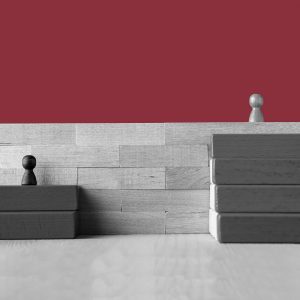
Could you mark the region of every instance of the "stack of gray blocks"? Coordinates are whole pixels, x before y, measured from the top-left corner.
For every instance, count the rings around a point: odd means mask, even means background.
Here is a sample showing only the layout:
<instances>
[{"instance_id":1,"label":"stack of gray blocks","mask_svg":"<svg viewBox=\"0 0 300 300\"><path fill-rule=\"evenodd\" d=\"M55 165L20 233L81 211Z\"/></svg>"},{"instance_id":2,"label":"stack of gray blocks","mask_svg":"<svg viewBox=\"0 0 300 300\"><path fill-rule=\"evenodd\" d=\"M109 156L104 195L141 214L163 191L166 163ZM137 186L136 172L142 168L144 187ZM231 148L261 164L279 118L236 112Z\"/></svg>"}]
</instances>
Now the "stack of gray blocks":
<instances>
[{"instance_id":1,"label":"stack of gray blocks","mask_svg":"<svg viewBox=\"0 0 300 300\"><path fill-rule=\"evenodd\" d=\"M77 233L77 211L78 207L77 200L77 186L0 186L0 239L54 239L75 238Z\"/></svg>"},{"instance_id":2,"label":"stack of gray blocks","mask_svg":"<svg viewBox=\"0 0 300 300\"><path fill-rule=\"evenodd\" d=\"M210 207L210 232L219 242L230 243L300 243L300 134L214 134L212 138L212 158L210 162L211 174Z\"/></svg>"}]
</instances>

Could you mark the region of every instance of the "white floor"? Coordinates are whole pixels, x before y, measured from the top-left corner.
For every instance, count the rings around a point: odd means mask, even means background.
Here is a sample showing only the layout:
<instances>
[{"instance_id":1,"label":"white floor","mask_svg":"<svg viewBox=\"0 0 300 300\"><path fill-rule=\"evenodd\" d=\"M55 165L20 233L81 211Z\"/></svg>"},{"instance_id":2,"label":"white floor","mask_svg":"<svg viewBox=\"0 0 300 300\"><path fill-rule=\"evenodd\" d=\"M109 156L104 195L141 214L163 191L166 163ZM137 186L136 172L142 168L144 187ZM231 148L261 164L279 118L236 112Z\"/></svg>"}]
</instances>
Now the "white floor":
<instances>
[{"instance_id":1,"label":"white floor","mask_svg":"<svg viewBox=\"0 0 300 300\"><path fill-rule=\"evenodd\" d=\"M0 241L0 299L11 300L43 300L130 299L173 299L229 299L273 300L280 299L300 299L300 245L266 245L219 244L209 235L139 235L135 236L105 236L72 240L16 241Z\"/></svg>"}]
</instances>

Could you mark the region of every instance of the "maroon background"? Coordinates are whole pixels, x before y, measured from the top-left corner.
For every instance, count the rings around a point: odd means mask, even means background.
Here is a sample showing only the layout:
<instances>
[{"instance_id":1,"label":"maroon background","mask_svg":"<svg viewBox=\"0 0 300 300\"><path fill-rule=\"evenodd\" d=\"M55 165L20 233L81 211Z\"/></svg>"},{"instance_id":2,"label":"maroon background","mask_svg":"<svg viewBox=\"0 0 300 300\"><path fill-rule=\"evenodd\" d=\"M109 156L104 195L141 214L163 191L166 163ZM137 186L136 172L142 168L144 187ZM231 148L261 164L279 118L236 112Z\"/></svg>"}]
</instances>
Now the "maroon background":
<instances>
[{"instance_id":1,"label":"maroon background","mask_svg":"<svg viewBox=\"0 0 300 300\"><path fill-rule=\"evenodd\" d=\"M264 113L267 121L300 121L300 80L299 71L300 43L299 34L300 22L298 1L185 1L142 1L100 1L15 1L0 1L0 122L154 122L177 121L247 121L249 114L248 97L253 92L261 92L265 97Z\"/></svg>"}]
</instances>

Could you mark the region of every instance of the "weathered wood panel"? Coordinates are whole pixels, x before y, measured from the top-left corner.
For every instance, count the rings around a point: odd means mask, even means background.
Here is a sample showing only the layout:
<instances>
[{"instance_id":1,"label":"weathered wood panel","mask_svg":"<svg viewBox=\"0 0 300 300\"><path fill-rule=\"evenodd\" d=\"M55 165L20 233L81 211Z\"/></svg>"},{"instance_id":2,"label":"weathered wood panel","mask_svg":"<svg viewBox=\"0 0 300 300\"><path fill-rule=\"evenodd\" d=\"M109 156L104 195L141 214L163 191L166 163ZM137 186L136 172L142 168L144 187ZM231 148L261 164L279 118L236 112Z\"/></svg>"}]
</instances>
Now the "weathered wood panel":
<instances>
[{"instance_id":1,"label":"weathered wood panel","mask_svg":"<svg viewBox=\"0 0 300 300\"><path fill-rule=\"evenodd\" d=\"M116 212L80 212L80 234L86 235L107 234L165 234L165 213L138 213Z\"/></svg>"},{"instance_id":2,"label":"weathered wood panel","mask_svg":"<svg viewBox=\"0 0 300 300\"><path fill-rule=\"evenodd\" d=\"M35 144L40 145L67 144L75 144L75 124L0 124L0 144L18 144L31 145Z\"/></svg>"},{"instance_id":3,"label":"weathered wood panel","mask_svg":"<svg viewBox=\"0 0 300 300\"><path fill-rule=\"evenodd\" d=\"M123 195L122 190L94 190L79 188L79 209L82 211L121 211L121 207Z\"/></svg>"},{"instance_id":4,"label":"weathered wood panel","mask_svg":"<svg viewBox=\"0 0 300 300\"><path fill-rule=\"evenodd\" d=\"M189 168L181 167L179 168L166 168L166 188L169 189L209 189L209 167Z\"/></svg>"},{"instance_id":5,"label":"weathered wood panel","mask_svg":"<svg viewBox=\"0 0 300 300\"><path fill-rule=\"evenodd\" d=\"M15 168L13 169L0 168L0 185L21 185L22 177L24 173L24 169Z\"/></svg>"},{"instance_id":6,"label":"weathered wood panel","mask_svg":"<svg viewBox=\"0 0 300 300\"><path fill-rule=\"evenodd\" d=\"M300 212L300 185L211 185L211 207L218 212L292 212Z\"/></svg>"},{"instance_id":7,"label":"weathered wood panel","mask_svg":"<svg viewBox=\"0 0 300 300\"><path fill-rule=\"evenodd\" d=\"M231 134L249 134L253 133L268 134L279 134L300 133L300 123L286 122L279 122L269 123L265 122L259 123L236 122L232 123L228 122L224 123L165 123L166 139L166 145L177 144L201 144L210 142L211 134Z\"/></svg>"},{"instance_id":8,"label":"weathered wood panel","mask_svg":"<svg viewBox=\"0 0 300 300\"><path fill-rule=\"evenodd\" d=\"M77 217L76 212L68 211L59 211L53 212L45 211L41 212L0 212L0 239L51 239L74 238L77 233Z\"/></svg>"},{"instance_id":9,"label":"weathered wood panel","mask_svg":"<svg viewBox=\"0 0 300 300\"><path fill-rule=\"evenodd\" d=\"M199 166L208 166L208 150L207 145L181 145L161 146L120 146L120 167L160 167L164 166L169 167L179 167L190 166L194 167Z\"/></svg>"},{"instance_id":10,"label":"weathered wood panel","mask_svg":"<svg viewBox=\"0 0 300 300\"><path fill-rule=\"evenodd\" d=\"M31 153L31 146L27 145L21 146L6 146L0 145L0 168L23 168L22 165L22 158L26 155L32 154Z\"/></svg>"},{"instance_id":11,"label":"weathered wood panel","mask_svg":"<svg viewBox=\"0 0 300 300\"><path fill-rule=\"evenodd\" d=\"M125 212L185 212L204 212L208 211L209 205L209 191L207 190L156 190L124 190L119 192L119 196L122 201L122 211Z\"/></svg>"},{"instance_id":12,"label":"weathered wood panel","mask_svg":"<svg viewBox=\"0 0 300 300\"><path fill-rule=\"evenodd\" d=\"M78 168L78 184L84 188L95 189L165 189L165 168Z\"/></svg>"},{"instance_id":13,"label":"weathered wood panel","mask_svg":"<svg viewBox=\"0 0 300 300\"><path fill-rule=\"evenodd\" d=\"M34 171L36 175L38 185L76 185L77 183L77 169L75 168L35 168Z\"/></svg>"},{"instance_id":14,"label":"weathered wood panel","mask_svg":"<svg viewBox=\"0 0 300 300\"><path fill-rule=\"evenodd\" d=\"M212 136L212 156L215 158L261 158L270 159L275 158L284 159L291 158L300 159L300 134L225 134L217 134Z\"/></svg>"},{"instance_id":15,"label":"weathered wood panel","mask_svg":"<svg viewBox=\"0 0 300 300\"><path fill-rule=\"evenodd\" d=\"M32 154L36 156L38 160L38 166L41 167L119 167L119 146L103 146L95 147L91 146L87 147L83 146L67 145L49 145L47 146L32 146Z\"/></svg>"},{"instance_id":16,"label":"weathered wood panel","mask_svg":"<svg viewBox=\"0 0 300 300\"><path fill-rule=\"evenodd\" d=\"M165 138L164 123L136 123L112 124L106 123L108 124L76 124L76 143L79 145L85 146L106 145L104 146L113 145L161 145L165 144Z\"/></svg>"},{"instance_id":17,"label":"weathered wood panel","mask_svg":"<svg viewBox=\"0 0 300 300\"><path fill-rule=\"evenodd\" d=\"M209 215L215 218L210 220L210 223L215 223L215 230L214 235L219 242L228 243L300 243L300 214L288 213L223 213L219 213Z\"/></svg>"},{"instance_id":18,"label":"weathered wood panel","mask_svg":"<svg viewBox=\"0 0 300 300\"><path fill-rule=\"evenodd\" d=\"M185 233L208 233L209 228L208 227L208 212L204 212L206 213L167 213L166 218L166 232L167 234L178 233L176 234Z\"/></svg>"},{"instance_id":19,"label":"weathered wood panel","mask_svg":"<svg viewBox=\"0 0 300 300\"><path fill-rule=\"evenodd\" d=\"M0 186L0 211L54 211L58 210L60 211L77 210L78 206L77 197L77 186Z\"/></svg>"},{"instance_id":20,"label":"weathered wood panel","mask_svg":"<svg viewBox=\"0 0 300 300\"><path fill-rule=\"evenodd\" d=\"M267 160L257 159L259 160L251 159L212 159L212 182L218 184L300 184L300 160Z\"/></svg>"}]
</instances>

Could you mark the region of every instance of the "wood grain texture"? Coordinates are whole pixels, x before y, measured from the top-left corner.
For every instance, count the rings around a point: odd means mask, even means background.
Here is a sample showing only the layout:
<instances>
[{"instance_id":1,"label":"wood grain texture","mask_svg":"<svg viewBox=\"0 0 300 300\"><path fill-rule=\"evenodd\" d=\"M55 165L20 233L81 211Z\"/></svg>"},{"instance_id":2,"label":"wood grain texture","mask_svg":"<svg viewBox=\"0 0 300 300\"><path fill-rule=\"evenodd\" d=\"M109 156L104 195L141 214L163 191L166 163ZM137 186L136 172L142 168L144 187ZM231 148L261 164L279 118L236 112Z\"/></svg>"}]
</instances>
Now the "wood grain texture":
<instances>
[{"instance_id":1,"label":"wood grain texture","mask_svg":"<svg viewBox=\"0 0 300 300\"><path fill-rule=\"evenodd\" d=\"M94 190L79 188L79 207L80 211L117 211L121 212L122 208L121 209L123 195L121 190Z\"/></svg>"},{"instance_id":2,"label":"wood grain texture","mask_svg":"<svg viewBox=\"0 0 300 300\"><path fill-rule=\"evenodd\" d=\"M76 124L76 141L77 145L88 146L102 145L106 146L111 145L161 145L165 144L165 132L163 123L118 123L112 124L106 123L108 124Z\"/></svg>"},{"instance_id":3,"label":"wood grain texture","mask_svg":"<svg viewBox=\"0 0 300 300\"><path fill-rule=\"evenodd\" d=\"M32 154L31 153L31 146L27 145L19 146L6 146L0 145L0 168L23 168L22 165L22 158L26 155Z\"/></svg>"},{"instance_id":4,"label":"wood grain texture","mask_svg":"<svg viewBox=\"0 0 300 300\"><path fill-rule=\"evenodd\" d=\"M213 122L211 123L165 123L166 141L166 145L177 144L198 144L209 143L212 134L249 134L254 133L265 134L279 134L300 133L300 122L276 122L268 123L266 122L258 123L236 122L232 123L228 122L224 123Z\"/></svg>"},{"instance_id":5,"label":"wood grain texture","mask_svg":"<svg viewBox=\"0 0 300 300\"><path fill-rule=\"evenodd\" d=\"M214 184L300 184L300 160L277 160L233 159L212 159L212 179Z\"/></svg>"},{"instance_id":6,"label":"wood grain texture","mask_svg":"<svg viewBox=\"0 0 300 300\"><path fill-rule=\"evenodd\" d=\"M75 144L75 124L0 124L0 144L33 145L33 144L40 145L67 144Z\"/></svg>"},{"instance_id":7,"label":"wood grain texture","mask_svg":"<svg viewBox=\"0 0 300 300\"><path fill-rule=\"evenodd\" d=\"M181 167L179 168L166 168L166 188L169 189L209 189L209 167L189 168Z\"/></svg>"},{"instance_id":8,"label":"wood grain texture","mask_svg":"<svg viewBox=\"0 0 300 300\"><path fill-rule=\"evenodd\" d=\"M160 167L164 166L169 167L179 167L190 166L194 167L199 166L208 166L208 150L207 145L180 145L162 146L156 145L158 146L120 146L120 167Z\"/></svg>"},{"instance_id":9,"label":"wood grain texture","mask_svg":"<svg viewBox=\"0 0 300 300\"><path fill-rule=\"evenodd\" d=\"M211 198L215 201L212 202L212 208L219 212L286 212L300 212L300 185L226 185L213 185L212 190L213 194Z\"/></svg>"},{"instance_id":10,"label":"wood grain texture","mask_svg":"<svg viewBox=\"0 0 300 300\"><path fill-rule=\"evenodd\" d=\"M77 169L75 168L36 168L34 170L37 179L38 185L77 185Z\"/></svg>"},{"instance_id":11,"label":"wood grain texture","mask_svg":"<svg viewBox=\"0 0 300 300\"><path fill-rule=\"evenodd\" d=\"M119 167L119 146L101 146L97 147L89 146L89 147L70 145L59 145L37 146L33 145L32 148L32 154L37 157L39 167Z\"/></svg>"},{"instance_id":12,"label":"wood grain texture","mask_svg":"<svg viewBox=\"0 0 300 300\"><path fill-rule=\"evenodd\" d=\"M166 233L168 234L172 234L177 233L175 234L190 233L208 233L209 228L208 227L208 212L202 213L172 213L168 212L166 216Z\"/></svg>"},{"instance_id":13,"label":"wood grain texture","mask_svg":"<svg viewBox=\"0 0 300 300\"><path fill-rule=\"evenodd\" d=\"M215 158L258 158L273 159L271 158L286 159L291 158L296 159L300 158L300 134L216 134L212 136L212 156Z\"/></svg>"},{"instance_id":14,"label":"wood grain texture","mask_svg":"<svg viewBox=\"0 0 300 300\"><path fill-rule=\"evenodd\" d=\"M78 206L77 199L77 186L0 186L0 211L47 211L66 210L64 211L73 210L77 210Z\"/></svg>"},{"instance_id":15,"label":"wood grain texture","mask_svg":"<svg viewBox=\"0 0 300 300\"><path fill-rule=\"evenodd\" d=\"M24 173L24 169L15 168L11 169L0 168L0 185L21 185L22 177Z\"/></svg>"},{"instance_id":16,"label":"wood grain texture","mask_svg":"<svg viewBox=\"0 0 300 300\"><path fill-rule=\"evenodd\" d=\"M120 200L122 200L122 211L125 212L207 212L209 207L209 190L187 190L189 191L181 190L124 190L118 192L119 194Z\"/></svg>"},{"instance_id":17,"label":"wood grain texture","mask_svg":"<svg viewBox=\"0 0 300 300\"><path fill-rule=\"evenodd\" d=\"M165 189L165 168L78 168L78 185L79 185L85 188L94 189Z\"/></svg>"},{"instance_id":18,"label":"wood grain texture","mask_svg":"<svg viewBox=\"0 0 300 300\"><path fill-rule=\"evenodd\" d=\"M272 213L224 213L220 214L216 214L213 221L216 222L216 237L219 242L226 243L300 243L300 214L286 213L288 214Z\"/></svg>"},{"instance_id":19,"label":"wood grain texture","mask_svg":"<svg viewBox=\"0 0 300 300\"><path fill-rule=\"evenodd\" d=\"M0 239L49 239L72 238L76 237L77 231L77 217L76 212L68 211L53 212L45 211L43 212L0 212Z\"/></svg>"},{"instance_id":20,"label":"wood grain texture","mask_svg":"<svg viewBox=\"0 0 300 300\"><path fill-rule=\"evenodd\" d=\"M165 213L138 213L116 212L80 212L80 234L86 235L109 234L165 234Z\"/></svg>"}]
</instances>

